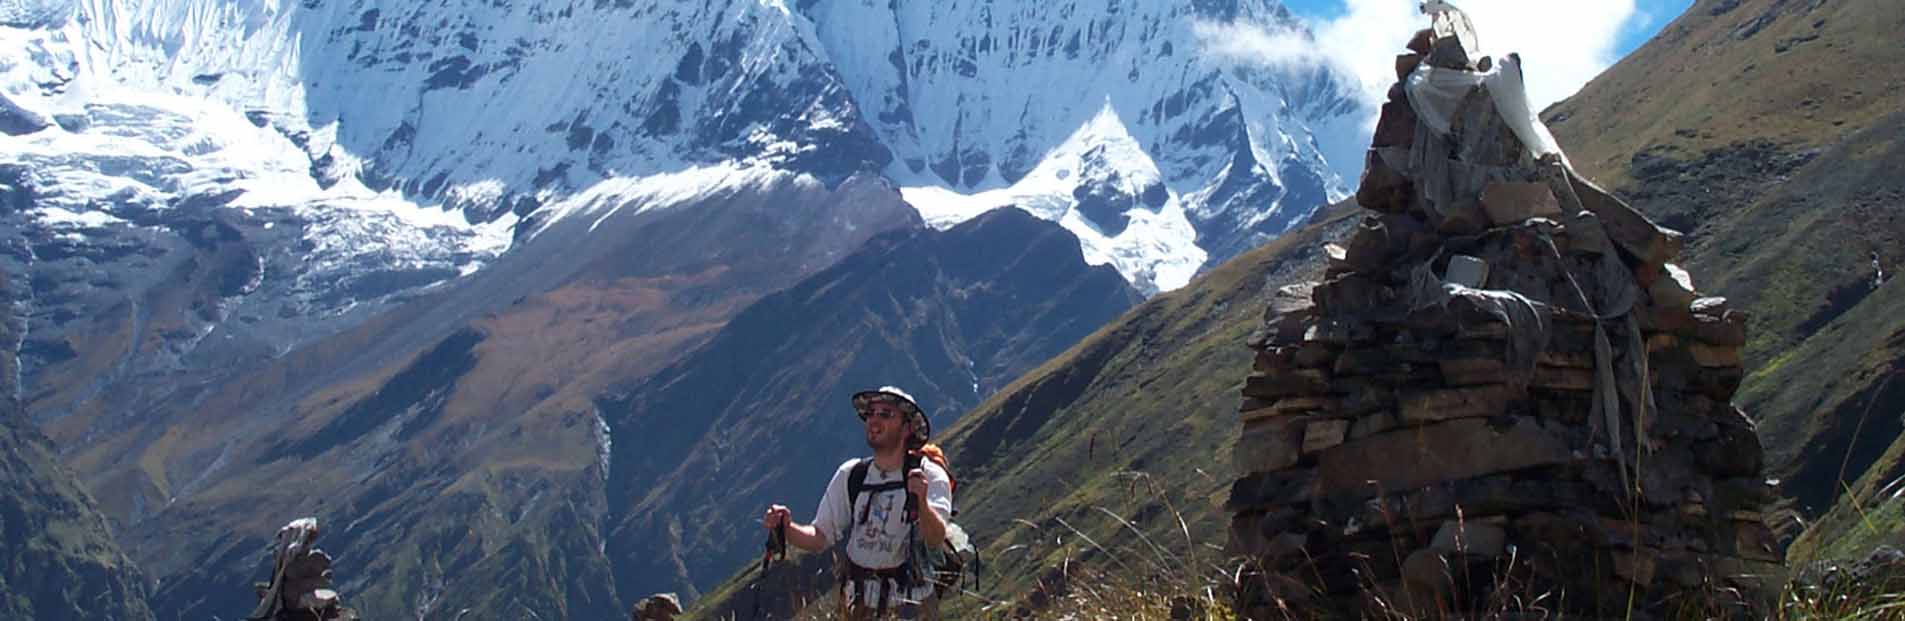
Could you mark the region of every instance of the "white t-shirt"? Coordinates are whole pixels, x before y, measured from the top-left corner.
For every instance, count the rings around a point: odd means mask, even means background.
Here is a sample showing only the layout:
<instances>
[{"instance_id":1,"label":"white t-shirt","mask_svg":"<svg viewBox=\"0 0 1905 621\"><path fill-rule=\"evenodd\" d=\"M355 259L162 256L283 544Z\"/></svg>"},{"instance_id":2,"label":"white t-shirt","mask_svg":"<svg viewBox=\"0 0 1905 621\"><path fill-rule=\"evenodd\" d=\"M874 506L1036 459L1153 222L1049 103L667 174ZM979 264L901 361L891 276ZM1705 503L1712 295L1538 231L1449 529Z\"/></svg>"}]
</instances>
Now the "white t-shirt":
<instances>
[{"instance_id":1,"label":"white t-shirt","mask_svg":"<svg viewBox=\"0 0 1905 621\"><path fill-rule=\"evenodd\" d=\"M879 569L897 567L905 563L911 525L903 521L907 490L902 486L878 494L870 489L877 484L903 480L904 472L884 471L869 458L864 491L850 509L846 497L850 472L858 460L848 460L837 469L823 495L813 525L831 544L844 541L847 556L854 563L864 568ZM944 521L949 522L952 511L950 480L944 470L930 460L922 460L921 467L927 479L926 503ZM872 604L881 586L867 585L872 588L855 589L867 602ZM928 583L908 594L908 599L919 600L931 595L932 587ZM864 523L857 523L863 509L867 518Z\"/></svg>"}]
</instances>

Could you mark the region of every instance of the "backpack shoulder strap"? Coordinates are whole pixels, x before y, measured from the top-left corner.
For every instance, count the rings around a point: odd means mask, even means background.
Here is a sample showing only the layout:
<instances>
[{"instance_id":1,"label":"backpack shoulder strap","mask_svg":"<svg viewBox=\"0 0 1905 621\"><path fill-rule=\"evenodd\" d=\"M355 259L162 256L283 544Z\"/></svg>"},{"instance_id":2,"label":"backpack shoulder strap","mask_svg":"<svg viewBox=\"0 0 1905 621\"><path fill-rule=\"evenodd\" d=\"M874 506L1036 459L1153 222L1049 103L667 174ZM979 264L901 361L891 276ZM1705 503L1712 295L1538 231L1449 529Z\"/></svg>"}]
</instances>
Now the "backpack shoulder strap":
<instances>
[{"instance_id":1,"label":"backpack shoulder strap","mask_svg":"<svg viewBox=\"0 0 1905 621\"><path fill-rule=\"evenodd\" d=\"M871 458L859 458L850 469L848 475L846 500L847 504L847 515L850 523L853 522L853 514L860 495L866 488L865 480L871 463Z\"/></svg>"}]
</instances>

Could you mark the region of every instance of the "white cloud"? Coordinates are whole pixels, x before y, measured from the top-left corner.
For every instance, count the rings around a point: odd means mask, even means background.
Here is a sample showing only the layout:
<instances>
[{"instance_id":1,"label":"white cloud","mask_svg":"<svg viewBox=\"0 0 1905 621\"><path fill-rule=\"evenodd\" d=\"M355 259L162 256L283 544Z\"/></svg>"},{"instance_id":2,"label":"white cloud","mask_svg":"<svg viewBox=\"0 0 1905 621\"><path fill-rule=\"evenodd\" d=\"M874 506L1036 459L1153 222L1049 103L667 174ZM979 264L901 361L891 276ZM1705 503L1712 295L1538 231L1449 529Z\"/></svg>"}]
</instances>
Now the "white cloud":
<instances>
[{"instance_id":1,"label":"white cloud","mask_svg":"<svg viewBox=\"0 0 1905 621\"><path fill-rule=\"evenodd\" d=\"M1469 14L1477 32L1482 53L1499 57L1513 51L1522 57L1530 103L1538 110L1573 93L1617 59L1617 40L1632 19L1647 19L1636 11L1635 0L1457 0L1453 3ZM1364 100L1373 106L1381 102L1394 79L1394 59L1415 31L1428 26L1428 17L1419 12L1417 0L1345 0L1344 12L1338 17L1312 25L1314 41L1299 33L1238 24L1201 24L1197 29L1208 53L1276 65L1293 62L1329 62L1359 79Z\"/></svg>"},{"instance_id":2,"label":"white cloud","mask_svg":"<svg viewBox=\"0 0 1905 621\"><path fill-rule=\"evenodd\" d=\"M1307 65L1328 60L1310 37L1302 31L1229 22L1200 21L1193 24L1193 31L1200 43L1204 54L1232 61L1257 62L1275 65L1296 64Z\"/></svg>"}]
</instances>

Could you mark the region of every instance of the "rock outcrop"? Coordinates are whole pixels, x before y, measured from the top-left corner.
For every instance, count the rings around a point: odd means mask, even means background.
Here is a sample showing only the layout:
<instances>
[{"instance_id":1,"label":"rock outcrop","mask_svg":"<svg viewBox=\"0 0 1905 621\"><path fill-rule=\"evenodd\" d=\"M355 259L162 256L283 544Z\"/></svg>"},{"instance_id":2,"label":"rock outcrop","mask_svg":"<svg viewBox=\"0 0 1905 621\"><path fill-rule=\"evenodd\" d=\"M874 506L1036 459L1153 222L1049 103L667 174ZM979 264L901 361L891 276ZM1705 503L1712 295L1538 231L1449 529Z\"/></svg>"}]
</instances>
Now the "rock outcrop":
<instances>
[{"instance_id":1,"label":"rock outcrop","mask_svg":"<svg viewBox=\"0 0 1905 621\"><path fill-rule=\"evenodd\" d=\"M1518 58L1474 58L1473 34L1461 12L1431 6L1435 27L1418 34L1397 62L1398 81L1375 132L1357 201L1370 212L1348 241L1327 248L1332 262L1323 282L1285 287L1274 298L1251 346L1259 351L1243 391L1242 432L1234 457L1239 474L1228 500L1232 550L1260 561L1240 589L1240 610L1252 618L1281 618L1283 606L1358 614L1457 614L1539 607L1572 616L1670 617L1691 607L1719 615L1751 613L1765 585L1782 577L1780 549L1759 513L1772 498L1752 422L1730 402L1741 380L1746 317L1721 298L1701 296L1674 261L1681 239L1574 172L1525 102Z\"/></svg>"}]
</instances>

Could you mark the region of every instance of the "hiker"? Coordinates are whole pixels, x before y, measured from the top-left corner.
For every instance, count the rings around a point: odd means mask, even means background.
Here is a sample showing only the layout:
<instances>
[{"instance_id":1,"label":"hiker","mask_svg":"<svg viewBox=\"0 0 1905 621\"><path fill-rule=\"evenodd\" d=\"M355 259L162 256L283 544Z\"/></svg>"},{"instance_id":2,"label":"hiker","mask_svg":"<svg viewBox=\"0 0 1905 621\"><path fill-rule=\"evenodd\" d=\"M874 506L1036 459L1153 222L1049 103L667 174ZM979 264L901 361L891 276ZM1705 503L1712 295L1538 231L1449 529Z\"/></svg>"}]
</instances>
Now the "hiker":
<instances>
[{"instance_id":1,"label":"hiker","mask_svg":"<svg viewBox=\"0 0 1905 621\"><path fill-rule=\"evenodd\" d=\"M836 470L822 497L812 524L793 523L787 506L773 504L765 513L762 525L771 532L784 531L786 543L817 553L837 543L845 550L838 577L844 619L854 621L888 618L938 620L938 599L929 569L914 549L937 550L944 545L952 509L951 481L943 466L921 456L929 450L930 423L911 395L890 386L854 394L851 401L863 424L866 441L874 456L870 459L849 459Z\"/></svg>"}]
</instances>

